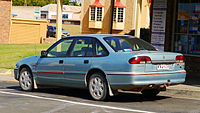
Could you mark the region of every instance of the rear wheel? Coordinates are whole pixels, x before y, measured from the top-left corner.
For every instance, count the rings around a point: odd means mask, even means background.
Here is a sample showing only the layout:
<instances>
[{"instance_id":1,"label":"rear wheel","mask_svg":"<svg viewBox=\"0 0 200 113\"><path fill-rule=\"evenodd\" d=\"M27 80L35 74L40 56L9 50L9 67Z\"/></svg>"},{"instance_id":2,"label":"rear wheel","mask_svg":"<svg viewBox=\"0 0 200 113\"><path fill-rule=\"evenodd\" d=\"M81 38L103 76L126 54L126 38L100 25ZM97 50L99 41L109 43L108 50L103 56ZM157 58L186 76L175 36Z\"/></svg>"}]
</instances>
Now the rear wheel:
<instances>
[{"instance_id":1,"label":"rear wheel","mask_svg":"<svg viewBox=\"0 0 200 113\"><path fill-rule=\"evenodd\" d=\"M91 95L93 98L93 99L98 100L105 100L108 96L108 88L106 80L104 76L100 73L95 73L90 77L89 82L89 91Z\"/></svg>"},{"instance_id":2,"label":"rear wheel","mask_svg":"<svg viewBox=\"0 0 200 113\"><path fill-rule=\"evenodd\" d=\"M143 96L148 97L153 97L157 96L158 93L159 95L160 90L156 89L151 89L149 90L144 90L141 92Z\"/></svg>"},{"instance_id":3,"label":"rear wheel","mask_svg":"<svg viewBox=\"0 0 200 113\"><path fill-rule=\"evenodd\" d=\"M22 90L27 91L32 91L33 89L33 77L31 73L30 69L26 68L24 68L20 71L19 84L22 89Z\"/></svg>"}]
</instances>

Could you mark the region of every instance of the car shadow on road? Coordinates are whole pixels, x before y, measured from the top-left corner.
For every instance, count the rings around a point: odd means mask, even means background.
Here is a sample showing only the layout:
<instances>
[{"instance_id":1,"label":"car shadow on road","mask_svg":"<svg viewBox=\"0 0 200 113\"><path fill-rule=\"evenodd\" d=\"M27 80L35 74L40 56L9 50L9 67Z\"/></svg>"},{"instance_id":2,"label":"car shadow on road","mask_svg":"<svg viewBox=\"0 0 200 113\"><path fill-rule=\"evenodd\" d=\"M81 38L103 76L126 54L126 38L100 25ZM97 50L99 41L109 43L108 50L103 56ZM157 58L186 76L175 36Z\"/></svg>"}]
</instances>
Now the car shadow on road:
<instances>
[{"instance_id":1,"label":"car shadow on road","mask_svg":"<svg viewBox=\"0 0 200 113\"><path fill-rule=\"evenodd\" d=\"M199 72L194 73L196 72L188 72L186 76L186 80L184 84L193 86L200 87L200 81L199 83L200 79L200 75Z\"/></svg>"},{"instance_id":2,"label":"car shadow on road","mask_svg":"<svg viewBox=\"0 0 200 113\"><path fill-rule=\"evenodd\" d=\"M172 97L162 96L158 96L160 95L153 97L145 97L141 94L137 93L119 93L119 95L112 97L108 100L106 101L115 102L139 102L154 101L161 100L169 98L170 98Z\"/></svg>"},{"instance_id":3,"label":"car shadow on road","mask_svg":"<svg viewBox=\"0 0 200 113\"><path fill-rule=\"evenodd\" d=\"M77 98L89 100L93 100L88 91L88 90L83 89L69 88L48 87L45 87L34 90L33 92L37 94L41 94L44 93L48 95L55 95L60 98L65 99L65 95L66 96L74 98ZM143 94L135 93L120 93L116 96L110 97L104 102L115 102L119 103L130 102L139 102L154 101L166 99L172 97L164 96L159 96L159 95L155 97L145 97L141 95ZM8 89L13 89L22 92L21 88L18 86L9 86ZM23 92L26 93L28 92Z\"/></svg>"}]
</instances>

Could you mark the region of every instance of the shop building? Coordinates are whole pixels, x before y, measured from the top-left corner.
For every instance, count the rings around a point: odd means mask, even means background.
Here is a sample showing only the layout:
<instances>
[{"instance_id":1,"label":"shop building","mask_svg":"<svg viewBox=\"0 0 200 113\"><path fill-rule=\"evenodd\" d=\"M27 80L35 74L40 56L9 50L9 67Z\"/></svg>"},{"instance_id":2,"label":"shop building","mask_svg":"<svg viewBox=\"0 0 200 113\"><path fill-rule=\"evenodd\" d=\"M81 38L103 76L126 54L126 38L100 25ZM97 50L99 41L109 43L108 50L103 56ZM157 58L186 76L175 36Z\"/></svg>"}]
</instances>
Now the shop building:
<instances>
[{"instance_id":1,"label":"shop building","mask_svg":"<svg viewBox=\"0 0 200 113\"><path fill-rule=\"evenodd\" d=\"M81 8L80 6L76 6L62 5L62 23L67 24L81 25L80 24L80 18L81 12ZM50 4L43 6L41 9L41 19L43 20L47 20L51 23L56 23L57 13L57 4Z\"/></svg>"},{"instance_id":2,"label":"shop building","mask_svg":"<svg viewBox=\"0 0 200 113\"><path fill-rule=\"evenodd\" d=\"M152 0L151 15L151 43L155 46L162 50L166 51L183 53L186 59L186 68L188 72L191 71L193 72L200 71L200 0Z\"/></svg>"},{"instance_id":3,"label":"shop building","mask_svg":"<svg viewBox=\"0 0 200 113\"><path fill-rule=\"evenodd\" d=\"M149 0L115 0L114 4L113 17L113 22L112 33L115 34L126 34L133 30L137 28L144 28L148 29L150 25L150 5ZM106 34L110 32L111 8L111 0L82 0L81 20L81 33L84 34Z\"/></svg>"}]
</instances>

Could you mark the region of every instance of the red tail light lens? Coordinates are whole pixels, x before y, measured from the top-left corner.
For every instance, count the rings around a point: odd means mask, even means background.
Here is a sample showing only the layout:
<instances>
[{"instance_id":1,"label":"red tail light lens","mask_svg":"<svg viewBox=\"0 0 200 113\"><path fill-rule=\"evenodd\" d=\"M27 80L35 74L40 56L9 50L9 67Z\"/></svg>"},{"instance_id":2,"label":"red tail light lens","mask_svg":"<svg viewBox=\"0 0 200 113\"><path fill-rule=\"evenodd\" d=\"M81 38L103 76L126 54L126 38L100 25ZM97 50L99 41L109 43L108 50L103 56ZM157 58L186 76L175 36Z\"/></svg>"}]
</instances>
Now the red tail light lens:
<instances>
[{"instance_id":1,"label":"red tail light lens","mask_svg":"<svg viewBox=\"0 0 200 113\"><path fill-rule=\"evenodd\" d=\"M184 57L182 56L176 56L176 62L179 63L184 63Z\"/></svg>"},{"instance_id":2,"label":"red tail light lens","mask_svg":"<svg viewBox=\"0 0 200 113\"><path fill-rule=\"evenodd\" d=\"M129 60L129 63L132 64L147 64L151 63L151 58L147 56L137 56L139 57L134 57Z\"/></svg>"}]
</instances>

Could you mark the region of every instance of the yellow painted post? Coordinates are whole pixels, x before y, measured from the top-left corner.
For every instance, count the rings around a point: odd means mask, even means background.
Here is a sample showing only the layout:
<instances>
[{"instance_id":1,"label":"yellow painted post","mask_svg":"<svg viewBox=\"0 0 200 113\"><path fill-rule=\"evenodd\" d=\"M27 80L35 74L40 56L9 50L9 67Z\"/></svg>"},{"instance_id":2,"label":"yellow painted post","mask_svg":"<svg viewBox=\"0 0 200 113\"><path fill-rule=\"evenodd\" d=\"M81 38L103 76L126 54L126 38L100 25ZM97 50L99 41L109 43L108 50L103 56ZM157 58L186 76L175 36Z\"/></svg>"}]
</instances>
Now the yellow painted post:
<instances>
[{"instance_id":1,"label":"yellow painted post","mask_svg":"<svg viewBox=\"0 0 200 113\"><path fill-rule=\"evenodd\" d=\"M136 21L135 34L136 37L140 38L140 28L141 20L140 22L141 18L141 14L142 10L141 12L142 8L141 10L142 6L141 8L142 4L142 1L141 0L137 0L137 5L136 3L137 7L137 11L135 12L137 12L136 17Z\"/></svg>"},{"instance_id":2,"label":"yellow painted post","mask_svg":"<svg viewBox=\"0 0 200 113\"><path fill-rule=\"evenodd\" d=\"M56 24L56 37L57 41L61 39L62 31L62 16L63 4L63 0L57 0L57 11Z\"/></svg>"}]
</instances>

